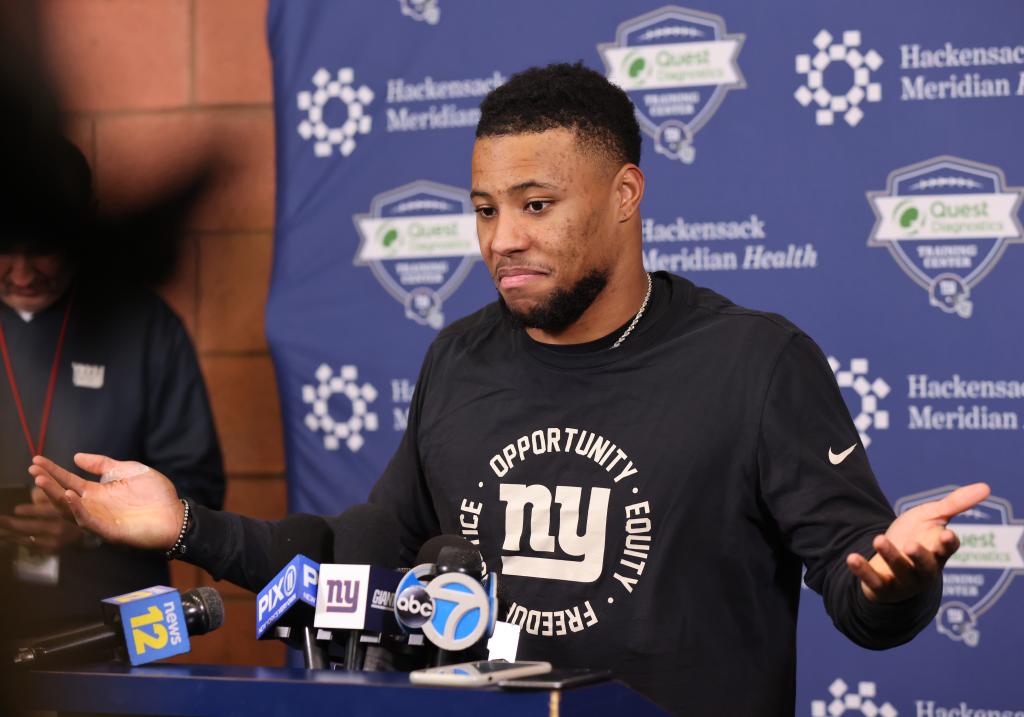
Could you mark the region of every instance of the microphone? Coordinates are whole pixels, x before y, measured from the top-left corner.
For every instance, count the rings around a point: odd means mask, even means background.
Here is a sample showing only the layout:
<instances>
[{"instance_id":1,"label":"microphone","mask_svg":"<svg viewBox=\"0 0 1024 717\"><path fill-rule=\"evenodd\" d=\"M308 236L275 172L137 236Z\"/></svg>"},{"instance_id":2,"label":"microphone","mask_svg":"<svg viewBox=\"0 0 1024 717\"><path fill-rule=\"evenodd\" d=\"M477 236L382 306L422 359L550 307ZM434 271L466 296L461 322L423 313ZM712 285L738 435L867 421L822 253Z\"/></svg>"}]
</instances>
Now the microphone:
<instances>
[{"instance_id":1,"label":"microphone","mask_svg":"<svg viewBox=\"0 0 1024 717\"><path fill-rule=\"evenodd\" d=\"M332 563L334 536L331 523L332 519L310 514L297 513L288 516L272 524L275 532L270 551L266 576L275 574L297 555L301 554L318 563Z\"/></svg>"},{"instance_id":2,"label":"microphone","mask_svg":"<svg viewBox=\"0 0 1024 717\"><path fill-rule=\"evenodd\" d=\"M287 516L273 524L274 535L266 562L256 575L274 575L258 593L256 632L258 639L280 639L290 647L302 650L306 669L322 669L328 665L323 649L317 645L315 632L312 628L312 613L316 600L317 573L321 562L330 562L332 557L334 533L328 519L317 515L298 513ZM289 566L294 566L294 571L289 573Z\"/></svg>"},{"instance_id":3,"label":"microphone","mask_svg":"<svg viewBox=\"0 0 1024 717\"><path fill-rule=\"evenodd\" d=\"M437 563L442 550L449 547L469 551L475 551L479 554L475 546L462 536L452 535L441 535L430 538L420 547L415 560L416 565Z\"/></svg>"},{"instance_id":4,"label":"microphone","mask_svg":"<svg viewBox=\"0 0 1024 717\"><path fill-rule=\"evenodd\" d=\"M482 557L479 551L471 544L466 541L467 545L447 545L439 550L435 563L435 572L439 575L447 573L458 573L467 575L481 581L485 579L485 571Z\"/></svg>"},{"instance_id":5,"label":"microphone","mask_svg":"<svg viewBox=\"0 0 1024 717\"><path fill-rule=\"evenodd\" d=\"M421 548L417 558L418 564L403 577L398 586L394 613L399 624L408 631L421 631L428 641L439 649L434 663L443 664L455 653L470 649L486 636L493 634L498 611L497 604L498 579L495 574L485 575L482 556L473 544L460 536L439 536L428 541ZM423 559L432 559L433 562L418 562Z\"/></svg>"},{"instance_id":6,"label":"microphone","mask_svg":"<svg viewBox=\"0 0 1024 717\"><path fill-rule=\"evenodd\" d=\"M365 662L366 650L362 642L363 633L398 634L400 630L394 618L394 590L400 575L394 568L399 564L400 544L398 523L386 509L374 504L362 504L350 508L329 522L334 530L334 563L320 566L314 627L340 632L345 644L344 666L349 670L362 670Z\"/></svg>"},{"instance_id":7,"label":"microphone","mask_svg":"<svg viewBox=\"0 0 1024 717\"><path fill-rule=\"evenodd\" d=\"M376 504L367 503L353 506L327 521L333 532L333 554L335 563L343 562L338 558L345 558L347 562L369 563L393 569L400 568L401 543L400 538L401 530L399 524L390 511Z\"/></svg>"},{"instance_id":8,"label":"microphone","mask_svg":"<svg viewBox=\"0 0 1024 717\"><path fill-rule=\"evenodd\" d=\"M12 662L16 667L41 668L100 659L129 659L132 665L139 665L190 651L188 636L202 635L217 629L222 625L224 617L224 603L218 592L212 587L198 587L179 595L176 590L161 585L104 600L103 607L106 620L31 640L28 645L18 648Z\"/></svg>"},{"instance_id":9,"label":"microphone","mask_svg":"<svg viewBox=\"0 0 1024 717\"><path fill-rule=\"evenodd\" d=\"M317 645L312 626L312 613L316 605L319 564L299 553L289 560L257 595L256 639L280 639L292 646L303 650L306 669L323 669L326 665L326 660L321 649Z\"/></svg>"}]
</instances>

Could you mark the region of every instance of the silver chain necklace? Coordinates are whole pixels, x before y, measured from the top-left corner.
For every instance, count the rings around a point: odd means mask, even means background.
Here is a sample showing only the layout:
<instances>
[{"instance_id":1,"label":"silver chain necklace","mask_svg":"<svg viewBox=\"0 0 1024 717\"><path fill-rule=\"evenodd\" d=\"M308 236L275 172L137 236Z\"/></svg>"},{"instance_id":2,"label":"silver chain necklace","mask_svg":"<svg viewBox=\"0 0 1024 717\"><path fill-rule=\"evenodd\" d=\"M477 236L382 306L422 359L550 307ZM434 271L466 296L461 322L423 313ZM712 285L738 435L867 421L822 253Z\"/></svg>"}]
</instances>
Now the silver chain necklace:
<instances>
[{"instance_id":1,"label":"silver chain necklace","mask_svg":"<svg viewBox=\"0 0 1024 717\"><path fill-rule=\"evenodd\" d=\"M652 279L650 273L647 273L647 290L644 298L639 310L623 333L609 349L614 349L620 346L625 339L627 338L637 325L642 317L648 305L652 292Z\"/></svg>"}]
</instances>

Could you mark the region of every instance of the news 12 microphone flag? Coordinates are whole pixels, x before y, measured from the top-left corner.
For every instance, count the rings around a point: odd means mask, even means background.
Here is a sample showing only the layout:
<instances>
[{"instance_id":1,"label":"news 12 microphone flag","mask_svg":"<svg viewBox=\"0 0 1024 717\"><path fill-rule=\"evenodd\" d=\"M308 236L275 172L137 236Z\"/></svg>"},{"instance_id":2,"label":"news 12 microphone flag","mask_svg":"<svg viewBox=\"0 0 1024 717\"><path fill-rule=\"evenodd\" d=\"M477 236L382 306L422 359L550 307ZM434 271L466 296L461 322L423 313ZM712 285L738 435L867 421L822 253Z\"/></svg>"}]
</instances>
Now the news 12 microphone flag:
<instances>
[{"instance_id":1,"label":"news 12 microphone flag","mask_svg":"<svg viewBox=\"0 0 1024 717\"><path fill-rule=\"evenodd\" d=\"M946 0L840 3L710 1L692 5L535 0L502 3L441 0L321 1L271 0L267 19L275 86L278 182L275 262L266 319L285 425L290 509L328 513L364 499L404 432L421 358L439 329L495 299L496 292L478 253L469 190L471 151L480 100L517 70L558 61L582 61L625 89L635 104L644 139L642 167L649 181L642 209L646 267L676 272L748 306L783 313L813 336L828 356L883 488L898 511L948 491L948 486L984 479L994 487L991 498L956 522L964 546L947 568L941 609L935 622L909 645L883 653L863 652L833 629L817 597L805 591L800 629L798 715L952 715L963 709L1024 711L1019 665L1008 659L1024 642L1024 419L1024 255L1021 202L1024 191L1024 6L1015 0L969 3Z\"/></svg>"}]
</instances>

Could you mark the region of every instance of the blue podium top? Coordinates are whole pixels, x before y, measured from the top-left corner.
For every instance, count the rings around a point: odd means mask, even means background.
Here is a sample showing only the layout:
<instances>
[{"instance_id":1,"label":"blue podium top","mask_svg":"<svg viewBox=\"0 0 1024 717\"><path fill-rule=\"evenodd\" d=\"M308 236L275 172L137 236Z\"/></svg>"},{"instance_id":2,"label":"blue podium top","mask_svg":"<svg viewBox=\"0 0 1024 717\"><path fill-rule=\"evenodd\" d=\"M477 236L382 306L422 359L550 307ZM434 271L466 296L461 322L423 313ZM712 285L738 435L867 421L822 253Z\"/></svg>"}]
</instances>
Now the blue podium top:
<instances>
[{"instance_id":1,"label":"blue podium top","mask_svg":"<svg viewBox=\"0 0 1024 717\"><path fill-rule=\"evenodd\" d=\"M290 715L373 716L405 713L416 717L476 713L490 717L566 717L627 714L631 717L666 714L655 705L617 681L584 686L562 692L513 692L496 688L452 688L413 686L405 673L322 671L286 668L167 664L136 667L101 665L62 670L29 672L20 681L19 702L30 709L117 714L198 716L231 715Z\"/></svg>"}]
</instances>

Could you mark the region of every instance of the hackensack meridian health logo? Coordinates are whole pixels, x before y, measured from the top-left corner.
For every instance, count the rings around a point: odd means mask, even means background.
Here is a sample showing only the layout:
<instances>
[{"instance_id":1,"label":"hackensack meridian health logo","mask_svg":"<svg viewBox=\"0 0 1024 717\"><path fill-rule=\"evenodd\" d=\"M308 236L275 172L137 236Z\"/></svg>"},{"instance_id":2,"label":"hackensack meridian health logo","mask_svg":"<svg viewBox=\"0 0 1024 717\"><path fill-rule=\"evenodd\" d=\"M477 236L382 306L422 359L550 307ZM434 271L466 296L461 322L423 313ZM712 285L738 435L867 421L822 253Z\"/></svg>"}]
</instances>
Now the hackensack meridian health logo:
<instances>
[{"instance_id":1,"label":"hackensack meridian health logo","mask_svg":"<svg viewBox=\"0 0 1024 717\"><path fill-rule=\"evenodd\" d=\"M960 547L944 566L942 600L935 620L937 631L956 642L975 648L980 642L979 618L1003 596L1015 576L1024 574L1024 520L1014 520L1011 502L1001 497L992 496L954 518L949 526L960 538ZM942 499L958 486L947 486L900 498L895 505L895 512L899 514L922 503Z\"/></svg>"},{"instance_id":2,"label":"hackensack meridian health logo","mask_svg":"<svg viewBox=\"0 0 1024 717\"><path fill-rule=\"evenodd\" d=\"M837 41L827 30L823 29L812 39L817 54L798 54L795 60L796 73L804 76L804 83L794 93L795 100L803 106L817 105L815 120L819 126L832 126L838 113L849 126L857 126L865 114L860 106L865 101L870 103L879 102L882 97L881 84L871 81L871 74L883 64L883 58L873 49L862 52L860 30L849 30L842 33L842 41Z\"/></svg>"},{"instance_id":3,"label":"hackensack meridian health logo","mask_svg":"<svg viewBox=\"0 0 1024 717\"><path fill-rule=\"evenodd\" d=\"M972 290L997 264L1009 244L1024 242L1024 235L1019 214L1024 188L1007 186L1001 168L951 156L940 156L890 172L885 190L868 192L867 197L877 218L868 241L869 246L886 247L903 271L928 293L930 304L948 313L968 318L973 314Z\"/></svg>"},{"instance_id":4,"label":"hackensack meridian health logo","mask_svg":"<svg viewBox=\"0 0 1024 717\"><path fill-rule=\"evenodd\" d=\"M830 355L827 360L841 389L850 389L857 395L857 402L850 405L850 410L862 444L865 449L870 445L871 439L867 429L884 430L889 428L890 423L888 410L880 409L879 402L885 399L891 391L889 384L881 377L869 378L869 362L867 358L851 358L848 368L844 369L838 359Z\"/></svg>"},{"instance_id":5,"label":"hackensack meridian health logo","mask_svg":"<svg viewBox=\"0 0 1024 717\"><path fill-rule=\"evenodd\" d=\"M340 68L334 77L322 66L312 75L313 90L304 90L297 93L297 107L307 114L297 127L298 134L305 140L312 140L315 157L329 158L336 149L341 156L348 157L356 149L356 136L368 134L372 127L372 118L365 110L374 98L374 92L365 84L355 88L353 68ZM345 110L339 110L334 125L329 123L330 107L336 102L341 103Z\"/></svg>"},{"instance_id":6,"label":"hackensack meridian health logo","mask_svg":"<svg viewBox=\"0 0 1024 717\"><path fill-rule=\"evenodd\" d=\"M466 190L425 180L418 180L375 196L371 202L369 213L356 215L353 219L361 239L354 264L369 267L384 289L404 307L407 318L436 330L444 324L443 303L461 284L480 256L473 210Z\"/></svg>"},{"instance_id":7,"label":"hackensack meridian health logo","mask_svg":"<svg viewBox=\"0 0 1024 717\"><path fill-rule=\"evenodd\" d=\"M868 681L859 681L855 690L842 679L838 678L829 685L828 691L831 696L831 700L819 699L811 701L811 717L840 717L844 715L857 715L865 717L897 717L898 712L890 702L886 701L880 704L876 683Z\"/></svg>"},{"instance_id":8,"label":"hackensack meridian health logo","mask_svg":"<svg viewBox=\"0 0 1024 717\"><path fill-rule=\"evenodd\" d=\"M364 444L363 431L371 432L378 431L378 415L369 409L379 394L371 383L360 383L358 379L358 368L353 365L342 365L337 374L327 363L319 365L315 373L317 384L307 384L302 387L302 402L310 407L303 421L310 431L323 434L323 445L328 450L337 451L343 441L350 451L358 452Z\"/></svg>"},{"instance_id":9,"label":"hackensack meridian health logo","mask_svg":"<svg viewBox=\"0 0 1024 717\"><path fill-rule=\"evenodd\" d=\"M695 159L694 136L714 115L729 90L744 88L746 83L736 62L745 34L727 34L724 20L720 16L675 6L666 6L623 22L617 28L614 42L598 45L609 79L628 93L636 108L636 115L642 131L654 139L656 152L690 165Z\"/></svg>"},{"instance_id":10,"label":"hackensack meridian health logo","mask_svg":"<svg viewBox=\"0 0 1024 717\"><path fill-rule=\"evenodd\" d=\"M415 21L422 22L431 25L435 25L439 24L441 12L439 4L439 0L399 0L400 7L402 15L410 18Z\"/></svg>"}]
</instances>

